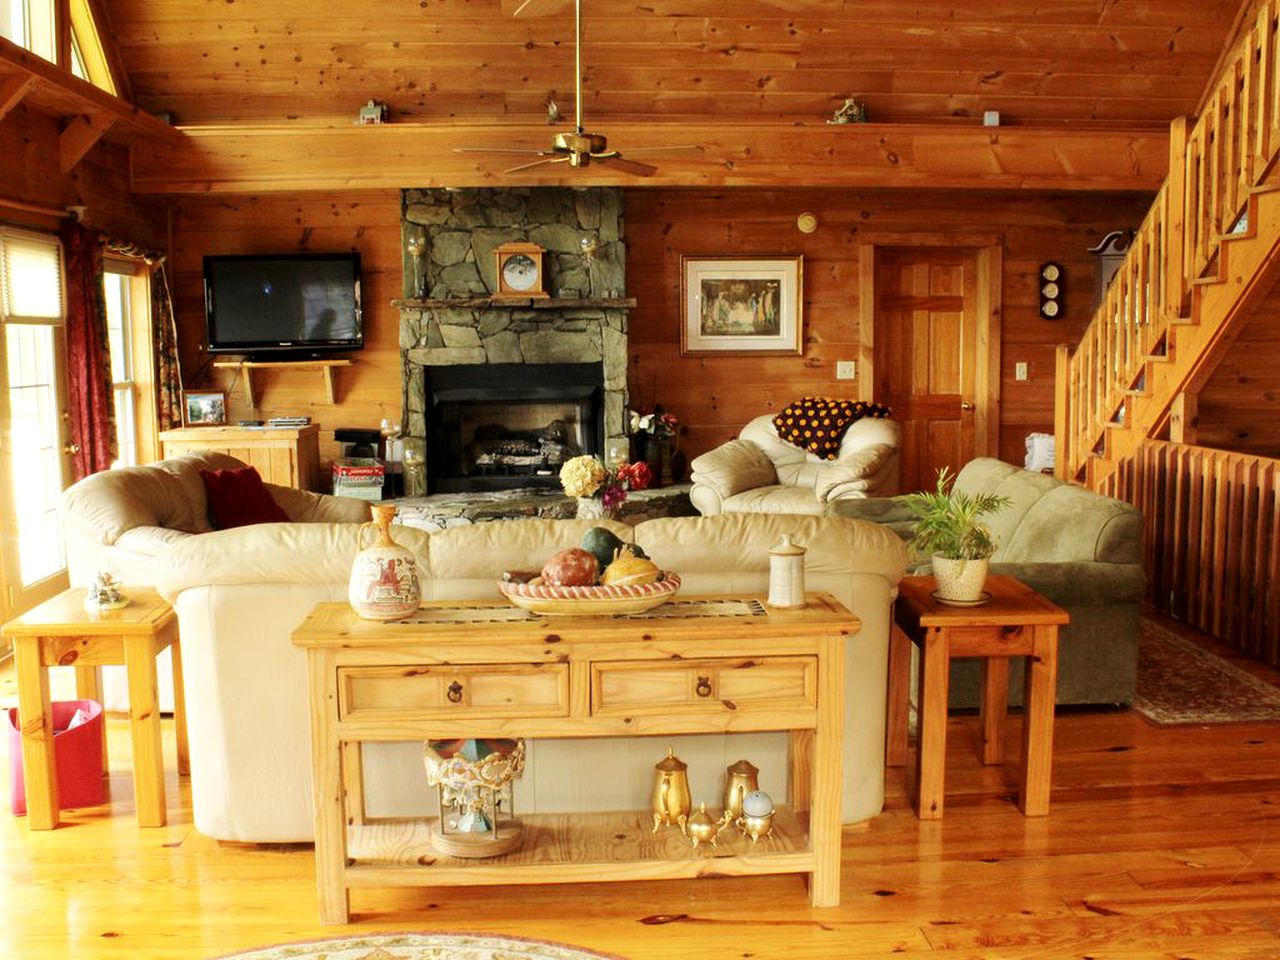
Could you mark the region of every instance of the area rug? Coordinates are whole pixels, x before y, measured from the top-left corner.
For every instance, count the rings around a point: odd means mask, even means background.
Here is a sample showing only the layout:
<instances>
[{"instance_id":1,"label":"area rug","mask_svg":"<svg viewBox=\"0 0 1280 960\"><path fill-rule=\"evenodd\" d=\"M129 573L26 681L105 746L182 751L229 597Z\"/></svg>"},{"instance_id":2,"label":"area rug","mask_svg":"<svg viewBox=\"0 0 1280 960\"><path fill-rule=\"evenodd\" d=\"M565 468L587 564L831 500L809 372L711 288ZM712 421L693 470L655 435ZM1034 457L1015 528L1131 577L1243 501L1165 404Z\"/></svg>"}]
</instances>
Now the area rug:
<instances>
[{"instance_id":1,"label":"area rug","mask_svg":"<svg viewBox=\"0 0 1280 960\"><path fill-rule=\"evenodd\" d=\"M227 955L217 960L627 960L620 957L553 942L514 937L461 933L399 933L362 935L276 945Z\"/></svg>"},{"instance_id":2,"label":"area rug","mask_svg":"<svg viewBox=\"0 0 1280 960\"><path fill-rule=\"evenodd\" d=\"M1179 725L1280 720L1280 689L1250 674L1209 651L1150 620L1143 618L1140 632L1136 691L1133 708L1157 725Z\"/></svg>"}]
</instances>

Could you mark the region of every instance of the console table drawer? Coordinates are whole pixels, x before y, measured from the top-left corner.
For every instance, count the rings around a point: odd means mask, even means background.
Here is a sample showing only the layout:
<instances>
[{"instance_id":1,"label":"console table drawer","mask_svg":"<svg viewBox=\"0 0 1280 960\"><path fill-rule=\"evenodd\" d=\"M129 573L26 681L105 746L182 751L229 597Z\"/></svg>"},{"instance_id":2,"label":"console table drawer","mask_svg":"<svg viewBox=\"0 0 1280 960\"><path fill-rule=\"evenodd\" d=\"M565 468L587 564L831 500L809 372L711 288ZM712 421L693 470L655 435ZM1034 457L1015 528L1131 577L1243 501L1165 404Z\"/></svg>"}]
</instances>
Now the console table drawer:
<instances>
[{"instance_id":1,"label":"console table drawer","mask_svg":"<svg viewBox=\"0 0 1280 960\"><path fill-rule=\"evenodd\" d=\"M568 715L569 674L566 663L453 666L427 666L351 667L339 669L339 716L345 720L411 715L420 718L459 717L555 717Z\"/></svg>"},{"instance_id":2,"label":"console table drawer","mask_svg":"<svg viewBox=\"0 0 1280 960\"><path fill-rule=\"evenodd\" d=\"M654 714L670 712L741 710L815 706L816 659L812 657L766 657L762 658L732 658L696 661L628 661L592 663L592 714L600 716Z\"/></svg>"}]
</instances>

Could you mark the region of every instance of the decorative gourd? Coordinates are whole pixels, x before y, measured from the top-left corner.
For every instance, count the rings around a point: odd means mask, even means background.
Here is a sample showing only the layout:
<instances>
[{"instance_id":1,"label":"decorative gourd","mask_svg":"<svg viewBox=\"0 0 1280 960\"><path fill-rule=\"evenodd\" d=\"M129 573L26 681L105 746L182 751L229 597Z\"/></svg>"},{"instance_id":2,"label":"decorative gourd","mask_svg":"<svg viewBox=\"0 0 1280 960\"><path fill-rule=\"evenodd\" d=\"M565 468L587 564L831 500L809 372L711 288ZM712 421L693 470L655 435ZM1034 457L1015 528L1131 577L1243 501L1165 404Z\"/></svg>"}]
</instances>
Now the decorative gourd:
<instances>
[{"instance_id":1,"label":"decorative gourd","mask_svg":"<svg viewBox=\"0 0 1280 960\"><path fill-rule=\"evenodd\" d=\"M650 560L636 556L631 547L622 547L616 552L614 560L605 570L601 578L601 583L605 585L638 585L656 582L661 577L661 570Z\"/></svg>"},{"instance_id":2,"label":"decorative gourd","mask_svg":"<svg viewBox=\"0 0 1280 960\"><path fill-rule=\"evenodd\" d=\"M607 528L597 526L588 529L584 534L580 542L580 546L595 556L600 570L605 569L614 557L615 552L624 545L624 541Z\"/></svg>"},{"instance_id":3,"label":"decorative gourd","mask_svg":"<svg viewBox=\"0 0 1280 960\"><path fill-rule=\"evenodd\" d=\"M595 556L590 552L578 547L572 547L557 552L548 559L541 572L542 581L545 585L556 586L588 586L596 584L599 566Z\"/></svg>"}]
</instances>

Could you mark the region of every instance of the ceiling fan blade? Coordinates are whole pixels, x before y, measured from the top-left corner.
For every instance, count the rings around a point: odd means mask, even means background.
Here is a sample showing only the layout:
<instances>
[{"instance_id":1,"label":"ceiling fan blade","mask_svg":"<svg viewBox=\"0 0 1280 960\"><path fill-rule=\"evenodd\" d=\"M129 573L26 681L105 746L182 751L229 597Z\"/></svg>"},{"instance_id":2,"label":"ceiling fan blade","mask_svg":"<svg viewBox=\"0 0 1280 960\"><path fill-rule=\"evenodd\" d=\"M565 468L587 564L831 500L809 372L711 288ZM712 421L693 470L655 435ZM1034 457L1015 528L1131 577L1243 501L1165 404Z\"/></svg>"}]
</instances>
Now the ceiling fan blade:
<instances>
[{"instance_id":1,"label":"ceiling fan blade","mask_svg":"<svg viewBox=\"0 0 1280 960\"><path fill-rule=\"evenodd\" d=\"M627 159L614 153L609 155L591 157L593 161L610 165L629 173L639 176L649 176L657 171L657 167L644 163Z\"/></svg>"},{"instance_id":2,"label":"ceiling fan blade","mask_svg":"<svg viewBox=\"0 0 1280 960\"><path fill-rule=\"evenodd\" d=\"M503 174L510 174L523 171L540 166L558 163L568 162L571 158L567 156L559 156L547 157L528 163L509 168L502 171Z\"/></svg>"},{"instance_id":3,"label":"ceiling fan blade","mask_svg":"<svg viewBox=\"0 0 1280 960\"><path fill-rule=\"evenodd\" d=\"M509 12L513 16L543 16L561 13L568 4L568 0L503 0L502 7L504 12Z\"/></svg>"},{"instance_id":4,"label":"ceiling fan blade","mask_svg":"<svg viewBox=\"0 0 1280 960\"><path fill-rule=\"evenodd\" d=\"M555 155L551 152L543 151L527 148L503 148L462 146L453 148L453 152L463 154L495 154L529 156L548 156Z\"/></svg>"},{"instance_id":5,"label":"ceiling fan blade","mask_svg":"<svg viewBox=\"0 0 1280 960\"><path fill-rule=\"evenodd\" d=\"M688 151L694 151L703 152L704 148L700 145L686 144L684 145L678 145L636 148L632 147L627 149L627 155L646 153Z\"/></svg>"}]
</instances>

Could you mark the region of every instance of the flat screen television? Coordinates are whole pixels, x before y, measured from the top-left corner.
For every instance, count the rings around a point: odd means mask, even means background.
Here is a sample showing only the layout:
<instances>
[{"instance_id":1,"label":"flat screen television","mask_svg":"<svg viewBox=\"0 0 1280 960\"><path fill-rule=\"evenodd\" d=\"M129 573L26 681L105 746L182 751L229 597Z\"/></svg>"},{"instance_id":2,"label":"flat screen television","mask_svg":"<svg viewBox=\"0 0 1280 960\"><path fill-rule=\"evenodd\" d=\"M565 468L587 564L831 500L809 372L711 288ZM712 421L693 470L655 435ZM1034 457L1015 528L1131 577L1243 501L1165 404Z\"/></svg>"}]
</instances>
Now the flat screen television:
<instances>
[{"instance_id":1,"label":"flat screen television","mask_svg":"<svg viewBox=\"0 0 1280 960\"><path fill-rule=\"evenodd\" d=\"M204 257L204 274L207 342L211 353L304 357L358 349L363 347L361 296L361 267L359 253L325 254L221 255Z\"/></svg>"}]
</instances>

